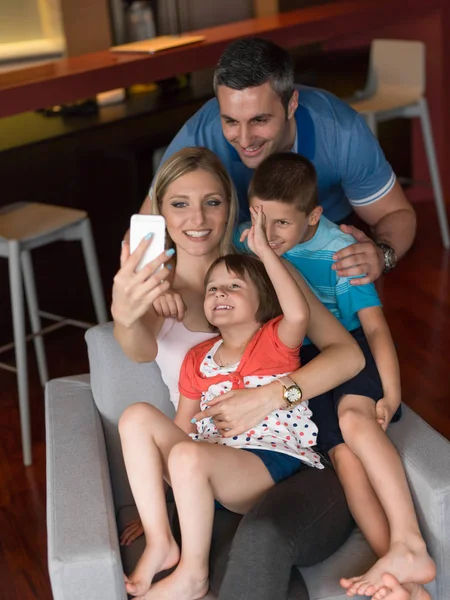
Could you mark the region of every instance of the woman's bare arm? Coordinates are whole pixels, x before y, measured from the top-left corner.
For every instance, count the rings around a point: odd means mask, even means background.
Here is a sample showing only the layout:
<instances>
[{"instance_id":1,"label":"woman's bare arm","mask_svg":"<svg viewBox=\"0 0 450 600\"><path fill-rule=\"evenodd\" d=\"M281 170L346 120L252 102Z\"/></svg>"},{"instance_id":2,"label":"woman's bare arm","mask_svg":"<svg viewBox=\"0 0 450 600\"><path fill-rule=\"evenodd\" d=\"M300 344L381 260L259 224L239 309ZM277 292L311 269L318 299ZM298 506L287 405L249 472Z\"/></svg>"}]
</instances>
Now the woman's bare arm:
<instances>
[{"instance_id":1,"label":"woman's bare arm","mask_svg":"<svg viewBox=\"0 0 450 600\"><path fill-rule=\"evenodd\" d=\"M164 253L137 273L136 268L150 242L144 239L131 255L128 242L123 243L121 255L121 267L114 279L113 292L113 300L111 310L114 321L114 335L126 355L132 360L139 362L150 362L155 359L157 352L157 344L156 337L165 319L157 316L153 308L153 301L168 290L170 284L166 280L169 275L169 271L166 266L161 270L156 270L169 259Z\"/></svg>"},{"instance_id":2,"label":"woman's bare arm","mask_svg":"<svg viewBox=\"0 0 450 600\"><path fill-rule=\"evenodd\" d=\"M307 336L321 352L316 358L290 375L302 390L304 400L310 399L336 387L342 383L350 379L360 372L364 366L365 362L363 355L357 343L326 307L322 304L310 289L301 275L293 266L285 261L286 265L302 290L310 307L310 318L307 330Z\"/></svg>"}]
</instances>

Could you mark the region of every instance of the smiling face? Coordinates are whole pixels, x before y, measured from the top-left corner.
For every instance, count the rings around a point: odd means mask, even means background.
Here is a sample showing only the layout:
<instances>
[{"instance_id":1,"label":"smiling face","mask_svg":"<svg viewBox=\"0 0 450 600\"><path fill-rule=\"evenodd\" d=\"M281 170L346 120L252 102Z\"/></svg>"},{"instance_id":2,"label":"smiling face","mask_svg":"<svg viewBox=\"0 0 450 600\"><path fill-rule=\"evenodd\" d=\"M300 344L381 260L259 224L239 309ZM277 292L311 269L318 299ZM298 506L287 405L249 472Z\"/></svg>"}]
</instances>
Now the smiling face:
<instances>
[{"instance_id":1,"label":"smiling face","mask_svg":"<svg viewBox=\"0 0 450 600\"><path fill-rule=\"evenodd\" d=\"M246 273L242 277L228 270L225 263L221 262L213 268L206 286L204 309L207 320L220 330L222 326L256 323L256 311L259 305L259 295L256 286Z\"/></svg>"},{"instance_id":2,"label":"smiling face","mask_svg":"<svg viewBox=\"0 0 450 600\"><path fill-rule=\"evenodd\" d=\"M291 149L295 139L295 121L294 116L298 103L298 92L294 91L286 114L280 97L272 88L268 81L262 85L237 90L221 85L217 87L217 98L219 103L221 116L223 133L228 142L235 148L244 164L248 167L254 169L269 155L276 152Z\"/></svg>"},{"instance_id":3,"label":"smiling face","mask_svg":"<svg viewBox=\"0 0 450 600\"><path fill-rule=\"evenodd\" d=\"M269 244L279 257L298 244L305 242L313 237L319 223L320 217L322 210L321 206L316 206L308 216L305 212L299 211L294 204L290 204L274 200L261 200L256 197L250 198L250 206L258 207L262 207L266 220L266 232Z\"/></svg>"},{"instance_id":4,"label":"smiling face","mask_svg":"<svg viewBox=\"0 0 450 600\"><path fill-rule=\"evenodd\" d=\"M177 248L177 252L184 251L188 254L198 256L217 255L220 242L224 235L229 212L229 202L221 183L215 175L205 169L197 169L179 177L168 186L161 203L160 213L165 217L167 231Z\"/></svg>"}]
</instances>

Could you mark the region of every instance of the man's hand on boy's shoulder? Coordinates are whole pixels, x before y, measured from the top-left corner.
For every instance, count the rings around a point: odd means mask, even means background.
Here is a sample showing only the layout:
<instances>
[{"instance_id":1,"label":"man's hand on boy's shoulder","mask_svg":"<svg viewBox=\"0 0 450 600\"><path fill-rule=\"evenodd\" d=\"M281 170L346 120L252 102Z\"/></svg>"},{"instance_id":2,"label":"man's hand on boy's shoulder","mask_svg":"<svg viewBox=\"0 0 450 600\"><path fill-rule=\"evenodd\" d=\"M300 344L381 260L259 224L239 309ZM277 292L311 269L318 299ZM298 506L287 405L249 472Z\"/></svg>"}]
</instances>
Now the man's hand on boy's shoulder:
<instances>
[{"instance_id":1,"label":"man's hand on boy's shoulder","mask_svg":"<svg viewBox=\"0 0 450 600\"><path fill-rule=\"evenodd\" d=\"M351 235L358 241L336 252L333 258L336 261L332 267L337 273L339 277L356 277L350 280L353 285L363 285L374 281L382 275L384 268L384 255L382 249L369 237L362 231L351 225L341 225L340 228L343 232Z\"/></svg>"}]
</instances>

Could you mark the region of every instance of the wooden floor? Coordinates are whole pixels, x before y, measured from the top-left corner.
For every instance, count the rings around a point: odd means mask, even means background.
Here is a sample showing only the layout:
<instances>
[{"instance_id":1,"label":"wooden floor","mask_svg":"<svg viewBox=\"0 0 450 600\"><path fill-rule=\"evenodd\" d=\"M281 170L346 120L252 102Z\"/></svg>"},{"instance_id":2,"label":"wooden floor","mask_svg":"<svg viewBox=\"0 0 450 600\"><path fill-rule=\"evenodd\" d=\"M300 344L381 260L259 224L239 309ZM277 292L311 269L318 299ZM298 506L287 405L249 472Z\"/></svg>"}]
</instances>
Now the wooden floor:
<instances>
[{"instance_id":1,"label":"wooden floor","mask_svg":"<svg viewBox=\"0 0 450 600\"><path fill-rule=\"evenodd\" d=\"M450 393L450 253L442 250L433 204L417 204L419 228L415 246L394 272L385 278L382 295L386 312L398 350L401 366L404 401L446 437L450 439L450 418L449 407ZM44 413L43 393L38 381L34 355L30 347L30 389L32 416L34 465L25 469L22 464L15 376L0 370L0 600L51 600L51 594L46 562L45 451ZM88 372L88 365L82 330L66 329L47 337L46 345L51 378Z\"/></svg>"}]
</instances>

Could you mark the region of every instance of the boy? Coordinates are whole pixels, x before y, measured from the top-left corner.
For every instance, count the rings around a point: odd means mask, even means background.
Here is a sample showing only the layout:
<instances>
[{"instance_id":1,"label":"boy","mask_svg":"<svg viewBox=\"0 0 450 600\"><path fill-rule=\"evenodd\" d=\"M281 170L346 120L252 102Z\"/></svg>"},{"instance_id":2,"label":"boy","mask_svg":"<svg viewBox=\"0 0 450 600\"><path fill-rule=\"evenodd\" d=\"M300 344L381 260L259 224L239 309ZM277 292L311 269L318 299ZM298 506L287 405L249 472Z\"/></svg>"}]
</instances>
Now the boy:
<instances>
[{"instance_id":1,"label":"boy","mask_svg":"<svg viewBox=\"0 0 450 600\"><path fill-rule=\"evenodd\" d=\"M342 248L354 243L354 239L322 216L322 209L318 204L318 191L315 169L307 159L295 153L278 153L266 158L255 171L249 190L250 206L261 207L265 214L267 235L270 245L278 255L282 255L300 271L314 292L358 342L366 358L366 367L359 375L310 405L319 429L319 443L327 450L343 486L350 509L358 525L376 554L381 558L364 576L340 580L348 595L362 594L373 595L383 588L382 577L386 572L392 574L402 583L426 583L435 577L435 566L427 551L420 531L400 458L384 432L401 403L399 366L393 342L381 308L381 303L373 285L352 285L347 278L339 277L334 270L333 255ZM247 251L245 242L250 224L240 225L235 241L238 248ZM316 351L306 339L301 363L309 362ZM339 427L334 418L337 412ZM334 410L330 410L330 403L334 403Z\"/></svg>"}]
</instances>

